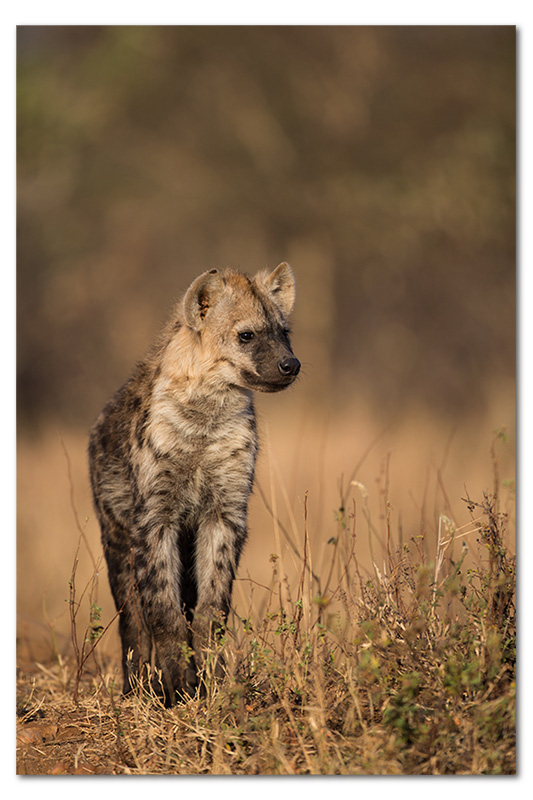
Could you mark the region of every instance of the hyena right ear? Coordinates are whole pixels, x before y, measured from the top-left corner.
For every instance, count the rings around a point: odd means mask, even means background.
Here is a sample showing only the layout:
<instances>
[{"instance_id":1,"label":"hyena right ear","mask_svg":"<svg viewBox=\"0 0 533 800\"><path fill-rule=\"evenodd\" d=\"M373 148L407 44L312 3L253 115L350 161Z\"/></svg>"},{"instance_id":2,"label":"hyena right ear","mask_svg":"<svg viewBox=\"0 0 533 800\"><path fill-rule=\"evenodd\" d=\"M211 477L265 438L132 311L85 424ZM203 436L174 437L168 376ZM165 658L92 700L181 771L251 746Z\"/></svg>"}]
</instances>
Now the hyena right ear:
<instances>
[{"instance_id":1,"label":"hyena right ear","mask_svg":"<svg viewBox=\"0 0 533 800\"><path fill-rule=\"evenodd\" d=\"M188 326L195 330L200 330L208 310L214 305L223 288L223 281L219 272L215 269L204 273L194 280L184 296L183 305L185 320Z\"/></svg>"},{"instance_id":2,"label":"hyena right ear","mask_svg":"<svg viewBox=\"0 0 533 800\"><path fill-rule=\"evenodd\" d=\"M282 262L269 274L260 273L257 277L262 285L281 309L285 317L289 317L293 309L295 300L295 282L294 275L290 266L287 262Z\"/></svg>"}]
</instances>

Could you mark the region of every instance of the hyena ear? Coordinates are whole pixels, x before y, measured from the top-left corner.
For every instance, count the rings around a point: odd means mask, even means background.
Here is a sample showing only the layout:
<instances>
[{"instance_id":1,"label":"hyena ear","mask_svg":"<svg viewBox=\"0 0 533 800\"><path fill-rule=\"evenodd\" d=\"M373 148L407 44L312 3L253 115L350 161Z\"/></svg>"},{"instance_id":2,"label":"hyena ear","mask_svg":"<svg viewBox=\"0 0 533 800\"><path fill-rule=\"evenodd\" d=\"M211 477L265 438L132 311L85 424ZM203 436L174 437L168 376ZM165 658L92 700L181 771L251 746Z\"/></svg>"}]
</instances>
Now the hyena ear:
<instances>
[{"instance_id":1,"label":"hyena ear","mask_svg":"<svg viewBox=\"0 0 533 800\"><path fill-rule=\"evenodd\" d=\"M186 324L194 330L200 330L208 310L213 307L223 289L223 281L219 272L215 269L204 273L194 280L185 294L183 302L183 308Z\"/></svg>"},{"instance_id":2,"label":"hyena ear","mask_svg":"<svg viewBox=\"0 0 533 800\"><path fill-rule=\"evenodd\" d=\"M295 299L295 282L294 275L290 266L287 262L283 262L276 267L271 273L266 276L261 276L261 282L263 286L270 295L274 301L280 308L285 317L289 316L293 310Z\"/></svg>"}]
</instances>

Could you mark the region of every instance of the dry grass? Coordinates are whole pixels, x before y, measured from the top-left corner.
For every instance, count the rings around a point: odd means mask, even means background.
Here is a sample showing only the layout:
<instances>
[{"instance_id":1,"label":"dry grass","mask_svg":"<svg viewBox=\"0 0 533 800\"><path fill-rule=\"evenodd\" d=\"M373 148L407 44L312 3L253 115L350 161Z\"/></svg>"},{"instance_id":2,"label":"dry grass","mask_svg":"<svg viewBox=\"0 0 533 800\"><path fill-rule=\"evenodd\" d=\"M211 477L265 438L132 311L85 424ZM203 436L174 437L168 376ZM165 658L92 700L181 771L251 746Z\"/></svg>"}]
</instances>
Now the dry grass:
<instances>
[{"instance_id":1,"label":"dry grass","mask_svg":"<svg viewBox=\"0 0 533 800\"><path fill-rule=\"evenodd\" d=\"M55 658L44 663L28 657L32 643L21 637L21 660L18 674L18 772L27 774L515 774L515 557L513 555L512 503L503 503L495 440L490 491L471 498L463 491L466 522L459 526L441 510L432 529L429 513L422 514L417 526L399 522L390 499L389 463L385 457L375 485L344 479L331 536L318 548L310 535L314 517L306 494L302 499L301 515L290 514L284 523L279 512L276 492L262 489L272 515L268 577L257 580L242 573L235 592L236 604L224 639L213 653L205 677L206 695L166 710L140 686L138 696L123 698L120 694L119 664L105 629L112 620L110 612L104 622L98 597L98 564L95 570L80 532L79 560L88 562L87 580L71 575L69 607L70 636L61 638L48 618L49 651ZM448 512L449 499L439 470L433 471L441 506ZM211 678L220 651L223 651L227 673L221 682ZM272 461L270 490L276 485L275 468Z\"/></svg>"}]
</instances>

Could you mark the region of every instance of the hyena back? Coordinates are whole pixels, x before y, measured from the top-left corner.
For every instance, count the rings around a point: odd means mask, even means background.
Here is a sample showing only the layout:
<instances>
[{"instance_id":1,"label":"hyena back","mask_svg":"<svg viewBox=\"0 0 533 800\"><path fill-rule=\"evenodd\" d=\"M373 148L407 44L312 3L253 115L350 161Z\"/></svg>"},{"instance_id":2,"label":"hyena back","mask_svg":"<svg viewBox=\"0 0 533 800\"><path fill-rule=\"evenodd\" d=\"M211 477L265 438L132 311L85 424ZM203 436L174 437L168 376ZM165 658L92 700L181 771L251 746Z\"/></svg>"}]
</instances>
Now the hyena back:
<instances>
[{"instance_id":1,"label":"hyena back","mask_svg":"<svg viewBox=\"0 0 533 800\"><path fill-rule=\"evenodd\" d=\"M206 272L193 282L172 315L157 344L124 385L106 405L91 429L89 447L91 485L115 604L119 614L125 693L133 689L145 665L155 656L155 666L161 671L166 704L171 704L185 692L194 692L203 651L215 626L225 622L230 606L232 584L247 533L246 519L257 451L257 436L252 391L276 392L292 384L301 366L290 346L288 324L295 297L294 277L288 264L282 263L272 273L260 272L253 279L232 270Z\"/></svg>"}]
</instances>

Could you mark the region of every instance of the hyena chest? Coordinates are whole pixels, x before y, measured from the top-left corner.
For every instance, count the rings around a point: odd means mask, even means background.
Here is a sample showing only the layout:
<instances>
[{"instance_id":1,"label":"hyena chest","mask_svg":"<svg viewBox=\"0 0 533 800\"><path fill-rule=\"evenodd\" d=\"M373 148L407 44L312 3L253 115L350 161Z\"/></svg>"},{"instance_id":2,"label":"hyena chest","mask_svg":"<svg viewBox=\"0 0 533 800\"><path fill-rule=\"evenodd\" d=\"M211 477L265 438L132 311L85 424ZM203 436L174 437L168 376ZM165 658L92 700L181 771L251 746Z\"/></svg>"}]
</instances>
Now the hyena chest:
<instances>
[{"instance_id":1,"label":"hyena chest","mask_svg":"<svg viewBox=\"0 0 533 800\"><path fill-rule=\"evenodd\" d=\"M238 442L233 439L225 440L207 441L197 446L191 453L185 448L174 456L172 460L174 468L174 490L179 501L201 509L207 506L223 509L231 505L240 504L247 499L251 491L253 481L256 455L256 443L252 440Z\"/></svg>"},{"instance_id":2,"label":"hyena chest","mask_svg":"<svg viewBox=\"0 0 533 800\"><path fill-rule=\"evenodd\" d=\"M175 414L173 419L155 417L157 424L151 425L150 440L157 455L156 482L160 483L158 491L161 497L166 495L174 507L179 506L182 511L190 511L192 517L209 509L218 510L222 513L233 506L241 507L247 500L252 488L257 450L257 439L255 429L255 419L252 414L246 413L224 419L215 424L216 420L208 420L192 425L190 419L183 425L183 415Z\"/></svg>"}]
</instances>

